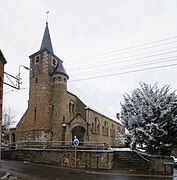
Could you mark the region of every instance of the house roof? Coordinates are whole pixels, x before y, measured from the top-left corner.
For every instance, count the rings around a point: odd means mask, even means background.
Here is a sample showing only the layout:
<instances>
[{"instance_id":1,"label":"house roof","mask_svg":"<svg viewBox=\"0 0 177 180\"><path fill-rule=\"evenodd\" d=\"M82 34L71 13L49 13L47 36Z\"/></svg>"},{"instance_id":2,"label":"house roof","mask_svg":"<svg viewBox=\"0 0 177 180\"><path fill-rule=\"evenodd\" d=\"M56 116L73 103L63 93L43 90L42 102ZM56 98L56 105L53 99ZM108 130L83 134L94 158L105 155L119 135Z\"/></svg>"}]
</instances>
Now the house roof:
<instances>
[{"instance_id":1,"label":"house roof","mask_svg":"<svg viewBox=\"0 0 177 180\"><path fill-rule=\"evenodd\" d=\"M0 48L0 59L3 63L4 64L8 63L7 62Z\"/></svg>"}]
</instances>

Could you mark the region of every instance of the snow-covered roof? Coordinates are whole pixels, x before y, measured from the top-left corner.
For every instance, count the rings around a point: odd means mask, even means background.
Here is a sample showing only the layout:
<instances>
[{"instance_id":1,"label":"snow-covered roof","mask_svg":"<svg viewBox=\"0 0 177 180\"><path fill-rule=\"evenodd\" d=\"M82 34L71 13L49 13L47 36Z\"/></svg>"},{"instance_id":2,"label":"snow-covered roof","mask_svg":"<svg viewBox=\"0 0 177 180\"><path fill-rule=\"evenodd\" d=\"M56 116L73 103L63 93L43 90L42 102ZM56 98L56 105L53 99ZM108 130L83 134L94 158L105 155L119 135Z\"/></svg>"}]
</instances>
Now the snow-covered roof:
<instances>
[{"instance_id":1,"label":"snow-covered roof","mask_svg":"<svg viewBox=\"0 0 177 180\"><path fill-rule=\"evenodd\" d=\"M114 121L120 124L122 124L121 121L120 121L113 116L110 115L112 114L107 114L94 109L95 108L90 107L86 106L88 107L85 107L85 109L89 109L107 118L110 120Z\"/></svg>"},{"instance_id":2,"label":"snow-covered roof","mask_svg":"<svg viewBox=\"0 0 177 180\"><path fill-rule=\"evenodd\" d=\"M69 90L68 92L77 97L79 97L80 100L86 105L86 109L89 109L95 112L96 112L101 115L108 118L109 119L118 123L122 125L122 122L116 118L116 114L114 115L109 112L107 108L106 108L102 105L94 100L93 98L89 97L86 96L88 95L84 95L86 94L78 90L71 86L69 86ZM74 95L77 94L79 95Z\"/></svg>"}]
</instances>

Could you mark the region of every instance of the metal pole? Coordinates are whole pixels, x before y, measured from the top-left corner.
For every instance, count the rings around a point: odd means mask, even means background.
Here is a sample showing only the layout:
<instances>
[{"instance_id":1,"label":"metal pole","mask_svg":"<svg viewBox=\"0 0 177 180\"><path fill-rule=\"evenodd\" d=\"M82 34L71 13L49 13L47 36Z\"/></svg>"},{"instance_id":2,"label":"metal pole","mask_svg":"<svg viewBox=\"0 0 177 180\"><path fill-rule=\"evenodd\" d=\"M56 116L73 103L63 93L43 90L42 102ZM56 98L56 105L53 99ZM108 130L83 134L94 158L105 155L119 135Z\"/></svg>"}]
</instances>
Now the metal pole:
<instances>
[{"instance_id":1,"label":"metal pole","mask_svg":"<svg viewBox=\"0 0 177 180\"><path fill-rule=\"evenodd\" d=\"M75 157L74 155L75 159L74 167L76 170L77 164L77 147L75 145Z\"/></svg>"},{"instance_id":2,"label":"metal pole","mask_svg":"<svg viewBox=\"0 0 177 180\"><path fill-rule=\"evenodd\" d=\"M20 74L21 76L20 69L21 67L25 68L27 70L31 71L31 68L29 68L23 65L19 65L18 75L17 78L18 76L17 80L18 86L18 90L20 90L21 80Z\"/></svg>"}]
</instances>

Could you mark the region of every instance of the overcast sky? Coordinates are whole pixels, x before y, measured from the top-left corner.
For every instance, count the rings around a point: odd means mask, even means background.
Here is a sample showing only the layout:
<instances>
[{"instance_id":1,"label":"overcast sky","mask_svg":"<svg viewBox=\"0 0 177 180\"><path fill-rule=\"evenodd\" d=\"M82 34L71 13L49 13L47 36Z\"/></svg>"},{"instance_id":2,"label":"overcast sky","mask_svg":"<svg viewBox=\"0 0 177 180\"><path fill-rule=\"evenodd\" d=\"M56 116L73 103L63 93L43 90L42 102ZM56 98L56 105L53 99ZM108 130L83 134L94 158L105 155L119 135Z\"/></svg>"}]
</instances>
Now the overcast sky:
<instances>
[{"instance_id":1,"label":"overcast sky","mask_svg":"<svg viewBox=\"0 0 177 180\"><path fill-rule=\"evenodd\" d=\"M24 65L29 67L29 58L28 56L38 51L40 47L45 27L46 16L44 12L49 11L49 28L55 55L62 59L65 68L70 78L68 82L68 89L82 99L88 105L99 111L115 116L116 112L120 112L120 102L123 102L123 94L128 93L139 86L140 81L150 84L158 83L160 87L167 85L171 85L171 91L177 90L177 58L177 22L177 0L49 0L0 0L0 47L7 61L5 67L5 71L15 76L18 74L19 65ZM20 91L4 86L4 106L12 106L18 113L16 120L18 121L27 108L28 93L29 72L21 67L22 87ZM99 76L105 76L100 79ZM156 68L160 66L164 68ZM127 72L134 71L131 73Z\"/></svg>"}]
</instances>

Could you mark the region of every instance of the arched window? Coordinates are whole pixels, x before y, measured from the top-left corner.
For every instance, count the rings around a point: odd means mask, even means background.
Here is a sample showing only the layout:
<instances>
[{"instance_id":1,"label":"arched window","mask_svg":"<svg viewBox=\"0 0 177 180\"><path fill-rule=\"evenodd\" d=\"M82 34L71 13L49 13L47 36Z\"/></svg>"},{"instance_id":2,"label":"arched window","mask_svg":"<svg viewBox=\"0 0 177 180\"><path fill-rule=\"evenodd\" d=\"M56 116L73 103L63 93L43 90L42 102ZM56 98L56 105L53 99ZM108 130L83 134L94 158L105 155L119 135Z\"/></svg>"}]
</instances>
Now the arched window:
<instances>
[{"instance_id":1,"label":"arched window","mask_svg":"<svg viewBox=\"0 0 177 180\"><path fill-rule=\"evenodd\" d=\"M115 137L115 125L113 123L112 126L110 130L110 135L111 137Z\"/></svg>"},{"instance_id":2,"label":"arched window","mask_svg":"<svg viewBox=\"0 0 177 180\"><path fill-rule=\"evenodd\" d=\"M69 112L72 112L72 105L73 104L69 103Z\"/></svg>"},{"instance_id":3,"label":"arched window","mask_svg":"<svg viewBox=\"0 0 177 180\"><path fill-rule=\"evenodd\" d=\"M104 124L102 130L103 128L103 133L102 131L103 135L107 135L108 137L108 133L109 129L108 131L109 126L108 128L108 122L106 121L104 121Z\"/></svg>"},{"instance_id":4,"label":"arched window","mask_svg":"<svg viewBox=\"0 0 177 180\"><path fill-rule=\"evenodd\" d=\"M91 130L92 134L94 131L94 123L92 121Z\"/></svg>"},{"instance_id":5,"label":"arched window","mask_svg":"<svg viewBox=\"0 0 177 180\"><path fill-rule=\"evenodd\" d=\"M96 131L98 135L100 132L100 122L98 118L94 118L96 119Z\"/></svg>"},{"instance_id":6,"label":"arched window","mask_svg":"<svg viewBox=\"0 0 177 180\"><path fill-rule=\"evenodd\" d=\"M108 137L108 129L109 131L108 123L106 121L106 134Z\"/></svg>"},{"instance_id":7,"label":"arched window","mask_svg":"<svg viewBox=\"0 0 177 180\"><path fill-rule=\"evenodd\" d=\"M75 113L75 107L73 103L72 106L72 113Z\"/></svg>"},{"instance_id":8,"label":"arched window","mask_svg":"<svg viewBox=\"0 0 177 180\"><path fill-rule=\"evenodd\" d=\"M97 130L97 118L94 118L94 126L95 124L94 129L95 134Z\"/></svg>"},{"instance_id":9,"label":"arched window","mask_svg":"<svg viewBox=\"0 0 177 180\"><path fill-rule=\"evenodd\" d=\"M69 105L69 112L75 114L75 102L72 100L70 100Z\"/></svg>"},{"instance_id":10,"label":"arched window","mask_svg":"<svg viewBox=\"0 0 177 180\"><path fill-rule=\"evenodd\" d=\"M98 118L96 117L95 116L92 120L92 123L91 132L95 134L99 134L100 132L100 122Z\"/></svg>"}]
</instances>

